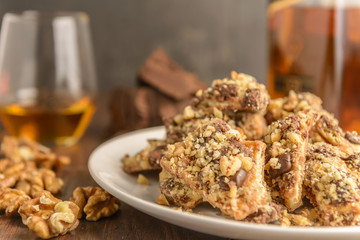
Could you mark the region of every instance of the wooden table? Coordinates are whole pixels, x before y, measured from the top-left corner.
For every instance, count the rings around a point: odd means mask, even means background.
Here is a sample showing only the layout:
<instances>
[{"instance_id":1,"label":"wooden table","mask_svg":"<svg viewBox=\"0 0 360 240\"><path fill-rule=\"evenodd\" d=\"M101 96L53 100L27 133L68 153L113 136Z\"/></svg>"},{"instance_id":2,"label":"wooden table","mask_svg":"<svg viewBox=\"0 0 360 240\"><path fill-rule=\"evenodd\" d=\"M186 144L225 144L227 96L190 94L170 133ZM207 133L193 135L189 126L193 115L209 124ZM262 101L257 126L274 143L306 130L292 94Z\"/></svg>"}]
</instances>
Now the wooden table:
<instances>
[{"instance_id":1,"label":"wooden table","mask_svg":"<svg viewBox=\"0 0 360 240\"><path fill-rule=\"evenodd\" d=\"M59 239L211 239L220 239L220 238L185 229L154 218L139 211L121 202L120 212L111 217L102 219L96 222L89 222L82 219L77 229L72 232L58 238ZM76 146L68 148L57 148L56 152L69 156L72 160L71 165L64 168L58 172L59 176L64 179L64 186L60 194L56 196L64 200L68 200L72 194L72 191L79 186L98 186L90 176L87 165L88 158L91 153L98 145L104 141L103 134L107 123L106 98L99 103L98 109L90 126L85 135ZM11 218L7 217L1 211L0 220L0 239L36 239L35 234L30 231L26 226L22 224L20 217L15 217Z\"/></svg>"}]
</instances>

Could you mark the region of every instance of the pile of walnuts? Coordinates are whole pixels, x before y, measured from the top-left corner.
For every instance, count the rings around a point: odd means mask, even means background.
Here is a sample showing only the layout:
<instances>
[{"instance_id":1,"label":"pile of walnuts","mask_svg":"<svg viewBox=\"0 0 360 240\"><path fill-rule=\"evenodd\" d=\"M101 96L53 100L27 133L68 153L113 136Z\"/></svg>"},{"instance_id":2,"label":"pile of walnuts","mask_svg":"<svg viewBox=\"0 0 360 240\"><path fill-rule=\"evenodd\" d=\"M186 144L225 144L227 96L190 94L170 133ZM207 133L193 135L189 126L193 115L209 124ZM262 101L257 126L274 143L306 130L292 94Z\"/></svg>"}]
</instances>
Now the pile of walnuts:
<instances>
[{"instance_id":1,"label":"pile of walnuts","mask_svg":"<svg viewBox=\"0 0 360 240\"><path fill-rule=\"evenodd\" d=\"M101 218L113 215L119 208L119 201L108 193L100 188L96 187L79 187L74 190L73 195L69 201L63 201L52 195L59 193L63 185L63 180L56 175L56 170L70 163L69 157L59 156L46 147L30 140L23 138L19 140L13 137L5 136L1 142L0 155L0 211L5 211L6 216L20 216L24 224L38 236L45 239L65 234L70 231L74 230L79 224L79 219L85 214L88 221L96 221Z\"/></svg>"}]
</instances>

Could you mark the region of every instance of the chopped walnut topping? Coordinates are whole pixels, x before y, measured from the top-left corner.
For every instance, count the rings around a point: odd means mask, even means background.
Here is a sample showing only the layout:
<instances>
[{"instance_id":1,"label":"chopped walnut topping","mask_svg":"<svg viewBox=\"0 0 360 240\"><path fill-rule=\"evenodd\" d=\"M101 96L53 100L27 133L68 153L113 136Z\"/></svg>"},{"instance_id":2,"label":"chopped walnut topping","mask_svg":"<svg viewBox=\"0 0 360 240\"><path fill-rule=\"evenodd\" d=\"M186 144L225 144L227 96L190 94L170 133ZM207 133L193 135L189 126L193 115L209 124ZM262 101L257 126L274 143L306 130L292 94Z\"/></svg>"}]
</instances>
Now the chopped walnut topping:
<instances>
[{"instance_id":1,"label":"chopped walnut topping","mask_svg":"<svg viewBox=\"0 0 360 240\"><path fill-rule=\"evenodd\" d=\"M205 111L202 109L192 109L195 113L193 118L186 118L182 115L178 115L171 119L165 121L166 133L167 137L165 142L172 144L176 142L181 141L186 137L188 133L193 132L201 123L204 118L219 118L225 121L233 128L237 130L248 139L251 140L261 139L266 132L266 122L264 117L261 113L245 112L234 112L225 110L221 111L214 107Z\"/></svg>"},{"instance_id":2,"label":"chopped walnut topping","mask_svg":"<svg viewBox=\"0 0 360 240\"><path fill-rule=\"evenodd\" d=\"M213 82L211 87L197 94L193 101L193 105L197 108L206 110L215 107L219 110L244 111L262 111L266 110L270 98L264 85L257 83L255 79L251 76L241 73L231 72L231 78L220 79Z\"/></svg>"},{"instance_id":3,"label":"chopped walnut topping","mask_svg":"<svg viewBox=\"0 0 360 240\"><path fill-rule=\"evenodd\" d=\"M160 194L157 199L156 202L157 204L166 206L170 206L170 204L167 199L165 195L164 194Z\"/></svg>"},{"instance_id":4,"label":"chopped walnut topping","mask_svg":"<svg viewBox=\"0 0 360 240\"><path fill-rule=\"evenodd\" d=\"M294 91L290 91L288 96L283 98L278 98L270 100L266 116L266 118L269 124L275 121L284 119L299 112L307 110L313 110L318 113L323 113L327 115L331 116L331 114L325 111L322 107L322 102L320 98L310 93L305 92L301 93L295 93Z\"/></svg>"},{"instance_id":5,"label":"chopped walnut topping","mask_svg":"<svg viewBox=\"0 0 360 240\"><path fill-rule=\"evenodd\" d=\"M119 208L119 202L116 198L112 197L109 193L97 187L79 187L74 190L73 195L70 200L75 203L80 207L80 211L77 217L80 218L82 217L82 210L86 215L86 220L91 221L96 221L100 219L100 218L112 216Z\"/></svg>"},{"instance_id":6,"label":"chopped walnut topping","mask_svg":"<svg viewBox=\"0 0 360 240\"><path fill-rule=\"evenodd\" d=\"M235 174L241 167L242 161L240 158L231 156L230 157L222 156L219 161L221 173L226 176L231 176Z\"/></svg>"},{"instance_id":7,"label":"chopped walnut topping","mask_svg":"<svg viewBox=\"0 0 360 240\"><path fill-rule=\"evenodd\" d=\"M191 106L187 106L186 108L185 106L184 113L184 119L187 120L191 119L195 117L195 113Z\"/></svg>"},{"instance_id":8,"label":"chopped walnut topping","mask_svg":"<svg viewBox=\"0 0 360 240\"><path fill-rule=\"evenodd\" d=\"M301 212L295 213L290 213L286 210L281 211L281 218L280 225L283 226L308 226L306 227L314 226L318 226L319 224L319 216L315 208L311 209L307 208L302 208Z\"/></svg>"}]
</instances>

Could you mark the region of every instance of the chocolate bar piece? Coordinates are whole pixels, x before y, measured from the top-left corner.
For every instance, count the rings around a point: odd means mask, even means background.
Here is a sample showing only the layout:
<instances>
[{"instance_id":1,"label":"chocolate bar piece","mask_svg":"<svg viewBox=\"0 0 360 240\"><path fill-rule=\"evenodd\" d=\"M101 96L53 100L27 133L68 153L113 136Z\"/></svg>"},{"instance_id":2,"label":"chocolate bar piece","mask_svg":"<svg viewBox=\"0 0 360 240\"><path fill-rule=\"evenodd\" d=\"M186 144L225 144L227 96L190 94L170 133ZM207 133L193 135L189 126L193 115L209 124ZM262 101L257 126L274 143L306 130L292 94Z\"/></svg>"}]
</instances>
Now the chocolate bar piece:
<instances>
[{"instance_id":1,"label":"chocolate bar piece","mask_svg":"<svg viewBox=\"0 0 360 240\"><path fill-rule=\"evenodd\" d=\"M145 87L139 88L119 87L114 90L110 98L110 102L109 106L111 115L110 124L107 135L110 136L114 134L119 131L123 132L146 127L151 126L161 125L162 121L161 118L154 109L154 107L158 106L158 97L159 93L154 90L150 88Z\"/></svg>"},{"instance_id":2,"label":"chocolate bar piece","mask_svg":"<svg viewBox=\"0 0 360 240\"><path fill-rule=\"evenodd\" d=\"M111 118L106 136L112 136L116 133L121 133L137 129L154 126L162 125L162 119L170 118L181 112L184 107L191 102L191 98L184 99L180 101L176 101L166 96L151 88L147 87L134 88L128 87L117 87L112 93L109 106Z\"/></svg>"},{"instance_id":3,"label":"chocolate bar piece","mask_svg":"<svg viewBox=\"0 0 360 240\"><path fill-rule=\"evenodd\" d=\"M138 80L140 84L148 85L156 89L162 93L176 100L182 100L187 98L196 92L197 90L205 88L205 85L201 82L195 74L188 72L184 70L169 57L162 48L158 48L149 57L141 68L138 75Z\"/></svg>"}]
</instances>

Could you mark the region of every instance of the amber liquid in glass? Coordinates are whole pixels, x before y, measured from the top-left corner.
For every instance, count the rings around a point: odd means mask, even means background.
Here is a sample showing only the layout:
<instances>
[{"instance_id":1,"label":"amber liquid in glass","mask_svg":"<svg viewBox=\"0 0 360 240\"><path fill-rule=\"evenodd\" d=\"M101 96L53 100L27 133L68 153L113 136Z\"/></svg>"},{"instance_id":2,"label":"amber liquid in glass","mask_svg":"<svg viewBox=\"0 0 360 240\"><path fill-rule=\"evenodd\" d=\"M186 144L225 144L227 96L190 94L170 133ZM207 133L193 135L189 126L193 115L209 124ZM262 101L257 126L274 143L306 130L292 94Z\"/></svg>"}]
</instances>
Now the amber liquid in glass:
<instances>
[{"instance_id":1,"label":"amber liquid in glass","mask_svg":"<svg viewBox=\"0 0 360 240\"><path fill-rule=\"evenodd\" d=\"M270 57L268 81L269 92L273 98L287 95L290 89L313 92L322 98L325 109L335 114L344 130L355 130L360 132L360 7L348 7L336 8L329 6L305 6L300 4L301 1L285 1L272 4L269 8L268 19Z\"/></svg>"},{"instance_id":2,"label":"amber liquid in glass","mask_svg":"<svg viewBox=\"0 0 360 240\"><path fill-rule=\"evenodd\" d=\"M56 109L51 109L37 106L29 107L25 107L15 104L4 106L0 106L0 116L4 126L10 135L19 137L24 136L28 137L32 139L46 144L50 144L54 143L64 145L72 145L78 141L85 131L91 119L95 109L95 106L93 102L90 98L84 98L66 108Z\"/></svg>"}]
</instances>

